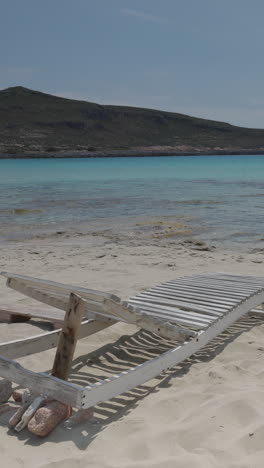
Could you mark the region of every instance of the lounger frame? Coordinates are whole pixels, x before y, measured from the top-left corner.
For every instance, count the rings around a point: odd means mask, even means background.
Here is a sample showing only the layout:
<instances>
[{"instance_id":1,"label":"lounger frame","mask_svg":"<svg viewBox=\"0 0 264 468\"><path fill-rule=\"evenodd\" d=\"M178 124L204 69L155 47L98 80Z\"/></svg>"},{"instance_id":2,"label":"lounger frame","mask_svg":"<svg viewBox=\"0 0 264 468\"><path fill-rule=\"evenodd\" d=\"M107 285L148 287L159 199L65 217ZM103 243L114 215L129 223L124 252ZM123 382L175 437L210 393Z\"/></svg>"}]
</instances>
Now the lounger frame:
<instances>
[{"instance_id":1,"label":"lounger frame","mask_svg":"<svg viewBox=\"0 0 264 468\"><path fill-rule=\"evenodd\" d=\"M155 377L165 370L173 367L198 351L232 324L248 312L263 314L262 310L254 309L264 302L264 278L252 293L252 280L249 280L246 294L237 292L238 298L233 304L230 310L220 317L217 317L211 325L204 329L187 336L185 340L170 350L140 365L85 387L61 380L45 373L36 373L24 368L12 358L18 358L53 348L57 346L60 329L50 332L20 340L0 344L0 376L25 387L32 388L35 392L60 401L79 409L89 408L103 401L108 400L137 386ZM105 315L102 311L93 317L85 320L82 324L79 339L88 336L116 323L121 317L115 315L111 308L111 313ZM135 309L126 303L113 296L101 293L100 299L102 303L109 305L109 300L112 307L119 307L133 313ZM19 287L19 280L13 277L17 276L5 274L8 278L8 285L21 292L24 287ZM196 284L200 284L202 291L206 281L206 274L202 279L197 278ZM65 309L67 303L60 298L55 307L59 304ZM233 277L234 290L239 291L236 287L236 276ZM32 298L32 292L28 286L27 294ZM179 338L176 326L175 331L175 337ZM81 294L80 288L73 289ZM207 285L210 292L210 281ZM229 287L227 283L227 298ZM83 295L88 290L83 289ZM50 305L56 305L51 301Z\"/></svg>"}]
</instances>

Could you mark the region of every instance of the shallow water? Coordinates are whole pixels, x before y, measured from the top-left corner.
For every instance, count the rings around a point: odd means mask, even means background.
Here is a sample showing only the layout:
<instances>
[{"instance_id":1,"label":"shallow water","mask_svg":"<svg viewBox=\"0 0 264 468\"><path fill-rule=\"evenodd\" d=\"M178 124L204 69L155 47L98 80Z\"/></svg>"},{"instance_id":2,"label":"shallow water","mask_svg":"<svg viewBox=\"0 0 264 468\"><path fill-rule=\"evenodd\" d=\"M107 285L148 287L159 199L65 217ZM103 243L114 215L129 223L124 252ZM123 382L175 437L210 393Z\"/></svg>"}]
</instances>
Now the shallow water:
<instances>
[{"instance_id":1,"label":"shallow water","mask_svg":"<svg viewBox=\"0 0 264 468\"><path fill-rule=\"evenodd\" d=\"M16 229L26 232L33 226L41 231L49 226L72 225L98 218L113 218L139 216L174 216L188 220L194 232L199 232L202 238L211 240L219 244L249 244L263 242L264 234L264 155L251 156L225 156L122 158L78 159L0 160L0 216L2 237L9 238Z\"/></svg>"}]
</instances>

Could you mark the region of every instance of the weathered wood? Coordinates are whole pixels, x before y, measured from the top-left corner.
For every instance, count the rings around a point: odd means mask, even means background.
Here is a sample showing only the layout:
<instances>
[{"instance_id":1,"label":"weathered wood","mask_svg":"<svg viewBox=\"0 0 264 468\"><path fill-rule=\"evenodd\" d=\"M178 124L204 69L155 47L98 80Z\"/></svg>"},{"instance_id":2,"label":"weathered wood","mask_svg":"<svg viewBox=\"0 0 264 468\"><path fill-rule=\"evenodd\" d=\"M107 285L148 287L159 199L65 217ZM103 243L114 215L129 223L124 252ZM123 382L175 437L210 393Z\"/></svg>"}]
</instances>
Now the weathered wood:
<instances>
[{"instance_id":1,"label":"weathered wood","mask_svg":"<svg viewBox=\"0 0 264 468\"><path fill-rule=\"evenodd\" d=\"M82 408L89 408L103 401L108 400L137 386L153 378L166 369L171 368L188 358L207 344L229 326L245 314L250 310L256 307L264 301L264 289L260 289L259 292L242 303L220 319L212 324L207 330L203 331L195 338L140 365L101 381L87 387L83 395L83 401Z\"/></svg>"},{"instance_id":2,"label":"weathered wood","mask_svg":"<svg viewBox=\"0 0 264 468\"><path fill-rule=\"evenodd\" d=\"M178 281L178 282L171 281L163 284L164 287L168 287L174 290L178 290L188 292L195 292L199 293L202 292L206 296L211 296L223 298L230 300L242 297L242 298L248 295L248 292L242 291L238 292L236 291L228 290L224 287L220 288L213 287L213 286L207 283L201 286L198 282L193 284L187 284L183 282Z\"/></svg>"},{"instance_id":3,"label":"weathered wood","mask_svg":"<svg viewBox=\"0 0 264 468\"><path fill-rule=\"evenodd\" d=\"M47 374L43 373L36 373L24 368L20 364L15 361L10 360L0 356L0 376L5 378L26 388L26 387L32 389L37 394L43 394L52 399L55 399L71 406L79 408L81 404L83 390L81 386L67 382Z\"/></svg>"},{"instance_id":4,"label":"weathered wood","mask_svg":"<svg viewBox=\"0 0 264 468\"><path fill-rule=\"evenodd\" d=\"M198 323L200 322L209 323L220 315L205 313L200 313L202 312L197 313L191 310L182 310L175 306L171 305L172 306L163 305L159 304L159 301L144 299L138 299L129 300L129 304L132 304L140 308L146 306L153 308L153 311L160 311L161 317L166 314L172 318L182 317L185 318L192 319Z\"/></svg>"},{"instance_id":5,"label":"weathered wood","mask_svg":"<svg viewBox=\"0 0 264 468\"><path fill-rule=\"evenodd\" d=\"M33 395L29 390L25 390L22 395L22 400L21 405L17 410L11 417L9 420L9 425L10 427L14 427L18 424L21 419L21 418L34 399Z\"/></svg>"},{"instance_id":6,"label":"weathered wood","mask_svg":"<svg viewBox=\"0 0 264 468\"><path fill-rule=\"evenodd\" d=\"M41 286L38 290L36 287L26 285L21 282L13 278L10 278L7 280L8 286L17 291L43 303L61 310L66 311L68 308L70 292L65 293L61 292L46 291ZM90 318L93 313L95 319L98 312L102 317L105 316L109 319L113 319L115 318L105 314L101 303L86 299L82 297L85 301L86 304L85 315Z\"/></svg>"},{"instance_id":7,"label":"weathered wood","mask_svg":"<svg viewBox=\"0 0 264 468\"><path fill-rule=\"evenodd\" d=\"M147 330L169 339L183 341L187 339L192 336L192 337L197 335L194 331L173 325L158 318L153 315L149 315L141 311L140 309L128 304L127 302L115 302L114 300L106 298L104 301L104 304L107 311L114 315L119 316L126 320L128 323L132 323L140 328L143 328Z\"/></svg>"},{"instance_id":8,"label":"weathered wood","mask_svg":"<svg viewBox=\"0 0 264 468\"><path fill-rule=\"evenodd\" d=\"M156 307L152 304L143 302L136 303L135 301L134 305L138 306L142 312L144 312L149 318L154 317L161 321L167 321L173 324L178 324L180 327L185 325L186 327L191 326L189 327L194 327L197 329L201 329L207 327L215 318L211 320L205 317L205 318L201 315L201 319L194 319L192 316L188 317L188 313L178 313L177 311L170 313L166 312L163 308Z\"/></svg>"},{"instance_id":9,"label":"weathered wood","mask_svg":"<svg viewBox=\"0 0 264 468\"><path fill-rule=\"evenodd\" d=\"M166 296L161 295L156 293L146 293L129 299L129 303L135 303L139 301L153 303L153 304L163 306L161 307L178 308L182 311L187 311L196 312L201 315L205 315L218 317L222 316L224 311L206 306L200 306L191 302L189 306L187 302L181 302L177 299L173 300L173 298L170 299ZM223 309L226 310L228 309Z\"/></svg>"},{"instance_id":10,"label":"weathered wood","mask_svg":"<svg viewBox=\"0 0 264 468\"><path fill-rule=\"evenodd\" d=\"M264 311L263 309L259 309L253 308L255 309L251 309L249 312L249 316L250 315L252 316L257 315L261 317L264 317Z\"/></svg>"},{"instance_id":11,"label":"weathered wood","mask_svg":"<svg viewBox=\"0 0 264 468\"><path fill-rule=\"evenodd\" d=\"M25 284L10 277L7 281L7 286L27 296L37 300L43 303L64 311L66 311L68 306L68 300L67 296L63 297L54 297L47 293L41 292L36 289Z\"/></svg>"},{"instance_id":12,"label":"weathered wood","mask_svg":"<svg viewBox=\"0 0 264 468\"><path fill-rule=\"evenodd\" d=\"M12 310L8 306L4 307L2 306L0 309L0 321L7 321L12 323L15 322L21 322L30 320L31 318L35 318L51 322L56 324L62 324L64 319L64 312L57 310L51 309L39 310L29 307L25 308L25 310L21 309L21 306L12 306Z\"/></svg>"},{"instance_id":13,"label":"weathered wood","mask_svg":"<svg viewBox=\"0 0 264 468\"><path fill-rule=\"evenodd\" d=\"M27 425L31 418L33 417L37 410L39 408L43 405L47 398L46 396L37 396L33 401L28 407L23 414L20 421L18 423L15 427L15 430L18 432L22 431Z\"/></svg>"},{"instance_id":14,"label":"weathered wood","mask_svg":"<svg viewBox=\"0 0 264 468\"><path fill-rule=\"evenodd\" d=\"M24 339L16 340L5 343L0 344L0 355L10 359L18 358L40 352L57 347L59 340L59 336L61 329L29 337ZM82 323L79 332L79 339L86 337L98 332L103 329L112 325L117 322L113 320L109 321L87 320Z\"/></svg>"},{"instance_id":15,"label":"weathered wood","mask_svg":"<svg viewBox=\"0 0 264 468\"><path fill-rule=\"evenodd\" d=\"M76 293L78 295L83 296L84 293L87 299L89 298L98 301L103 301L107 297L115 300L118 299L117 296L113 295L113 294L100 291L93 290L86 288L78 287L78 286L59 283L53 281L49 281L31 277L23 275L14 274L6 272L1 272L0 274L8 279L14 279L22 284L22 286L44 287L46 291L58 291L58 292L63 290L69 294L72 292ZM7 286L12 287L12 283L7 282Z\"/></svg>"},{"instance_id":16,"label":"weathered wood","mask_svg":"<svg viewBox=\"0 0 264 468\"><path fill-rule=\"evenodd\" d=\"M71 369L72 361L77 341L79 330L86 306L86 303L82 299L82 298L71 292L70 297L69 306L65 316L63 325L62 330L60 334L59 341L55 358L52 371L52 375L64 380L67 380Z\"/></svg>"}]
</instances>

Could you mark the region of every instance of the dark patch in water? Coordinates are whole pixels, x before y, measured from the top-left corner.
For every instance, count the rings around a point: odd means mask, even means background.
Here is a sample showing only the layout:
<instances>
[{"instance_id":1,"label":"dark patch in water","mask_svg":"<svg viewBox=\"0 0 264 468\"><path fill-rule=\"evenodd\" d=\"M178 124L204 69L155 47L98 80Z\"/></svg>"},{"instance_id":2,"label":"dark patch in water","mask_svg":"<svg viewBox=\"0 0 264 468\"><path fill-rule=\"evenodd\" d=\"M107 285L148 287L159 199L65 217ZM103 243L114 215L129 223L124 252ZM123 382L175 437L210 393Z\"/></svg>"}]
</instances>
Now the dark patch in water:
<instances>
[{"instance_id":1,"label":"dark patch in water","mask_svg":"<svg viewBox=\"0 0 264 468\"><path fill-rule=\"evenodd\" d=\"M17 208L16 209L4 210L0 210L0 214L4 214L8 215L9 214L14 215L12 214L19 215L24 215L31 214L40 213L44 210L35 209L31 209Z\"/></svg>"}]
</instances>

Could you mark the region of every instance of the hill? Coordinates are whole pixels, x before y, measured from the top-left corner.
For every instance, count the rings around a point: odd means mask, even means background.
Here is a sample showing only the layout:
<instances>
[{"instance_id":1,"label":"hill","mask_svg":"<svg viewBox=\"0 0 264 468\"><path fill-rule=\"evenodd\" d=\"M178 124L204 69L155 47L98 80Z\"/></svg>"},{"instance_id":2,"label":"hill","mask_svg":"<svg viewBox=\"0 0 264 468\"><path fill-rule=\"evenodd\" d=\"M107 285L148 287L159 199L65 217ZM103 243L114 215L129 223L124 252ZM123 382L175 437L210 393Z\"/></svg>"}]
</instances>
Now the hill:
<instances>
[{"instance_id":1,"label":"hill","mask_svg":"<svg viewBox=\"0 0 264 468\"><path fill-rule=\"evenodd\" d=\"M197 118L181 114L142 108L108 105L100 105L93 103L68 99L51 95L21 87L12 87L0 91L0 155L35 156L94 155L159 154L244 153L264 153L264 130L243 128L221 122Z\"/></svg>"}]
</instances>

